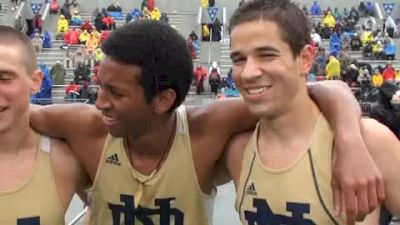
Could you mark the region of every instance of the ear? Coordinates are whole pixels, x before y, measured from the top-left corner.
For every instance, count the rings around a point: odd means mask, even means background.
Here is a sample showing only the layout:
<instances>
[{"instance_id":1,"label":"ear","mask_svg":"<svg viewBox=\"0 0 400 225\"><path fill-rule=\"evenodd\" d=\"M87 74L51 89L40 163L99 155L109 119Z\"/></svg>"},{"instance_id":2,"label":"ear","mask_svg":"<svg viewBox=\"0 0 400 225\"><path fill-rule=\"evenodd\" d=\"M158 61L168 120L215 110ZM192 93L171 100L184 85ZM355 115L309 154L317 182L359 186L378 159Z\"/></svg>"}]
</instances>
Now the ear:
<instances>
[{"instance_id":1,"label":"ear","mask_svg":"<svg viewBox=\"0 0 400 225\"><path fill-rule=\"evenodd\" d=\"M169 89L163 91L158 95L154 98L153 103L154 108L155 112L159 114L163 114L167 112L171 107L174 103L177 97L177 95L175 91L173 89L169 88Z\"/></svg>"},{"instance_id":2,"label":"ear","mask_svg":"<svg viewBox=\"0 0 400 225\"><path fill-rule=\"evenodd\" d=\"M36 70L32 75L32 81L31 94L34 94L40 91L43 77L43 74L41 70Z\"/></svg>"},{"instance_id":3,"label":"ear","mask_svg":"<svg viewBox=\"0 0 400 225\"><path fill-rule=\"evenodd\" d=\"M300 54L300 71L301 75L303 75L307 76L312 66L314 60L315 54L315 48L310 45L305 45L301 51Z\"/></svg>"}]
</instances>

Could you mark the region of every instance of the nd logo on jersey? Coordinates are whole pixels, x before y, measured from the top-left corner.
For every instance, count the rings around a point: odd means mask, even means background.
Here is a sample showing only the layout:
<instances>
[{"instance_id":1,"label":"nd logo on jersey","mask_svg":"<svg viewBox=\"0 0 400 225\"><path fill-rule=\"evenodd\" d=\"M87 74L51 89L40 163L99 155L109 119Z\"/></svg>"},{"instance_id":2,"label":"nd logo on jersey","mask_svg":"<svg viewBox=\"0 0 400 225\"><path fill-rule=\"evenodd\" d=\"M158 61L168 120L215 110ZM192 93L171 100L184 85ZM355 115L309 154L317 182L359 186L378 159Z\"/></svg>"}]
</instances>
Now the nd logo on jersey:
<instances>
[{"instance_id":1,"label":"nd logo on jersey","mask_svg":"<svg viewBox=\"0 0 400 225\"><path fill-rule=\"evenodd\" d=\"M109 209L111 210L113 225L120 225L121 221L121 217L123 216L125 222L124 225L134 225L136 220L141 222L141 224L146 225L152 225L157 224L162 225L184 225L184 213L178 209L174 208L171 208L171 201L176 200L173 198L155 199L155 206L158 207L154 209L142 207L135 208L134 203L134 196L120 194L121 205L108 203ZM159 216L159 221L153 221L150 216ZM172 224L170 222L172 217L174 223Z\"/></svg>"},{"instance_id":2,"label":"nd logo on jersey","mask_svg":"<svg viewBox=\"0 0 400 225\"><path fill-rule=\"evenodd\" d=\"M310 213L310 204L301 203L297 203L287 202L286 205L286 211L291 212L291 216L292 217L278 214L274 214L265 199L261 199L253 198L253 207L257 210L254 212L246 210L244 212L244 217L248 224L249 225L310 225L316 225L313 221L304 217L304 215Z\"/></svg>"},{"instance_id":3,"label":"nd logo on jersey","mask_svg":"<svg viewBox=\"0 0 400 225\"><path fill-rule=\"evenodd\" d=\"M28 218L25 218L17 219L17 225L40 225L40 217L32 217Z\"/></svg>"}]
</instances>

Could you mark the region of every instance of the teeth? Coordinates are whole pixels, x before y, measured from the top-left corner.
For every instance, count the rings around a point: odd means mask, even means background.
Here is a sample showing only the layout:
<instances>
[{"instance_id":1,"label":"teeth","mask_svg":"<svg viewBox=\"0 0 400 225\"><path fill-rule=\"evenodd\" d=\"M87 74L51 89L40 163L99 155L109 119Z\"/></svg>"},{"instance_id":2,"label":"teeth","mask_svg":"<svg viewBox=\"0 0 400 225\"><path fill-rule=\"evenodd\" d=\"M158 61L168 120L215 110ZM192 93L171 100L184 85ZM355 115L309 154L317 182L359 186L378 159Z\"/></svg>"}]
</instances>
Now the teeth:
<instances>
[{"instance_id":1,"label":"teeth","mask_svg":"<svg viewBox=\"0 0 400 225\"><path fill-rule=\"evenodd\" d=\"M264 87L262 88L252 89L248 89L248 93L251 94L259 94L263 92L268 88Z\"/></svg>"},{"instance_id":2,"label":"teeth","mask_svg":"<svg viewBox=\"0 0 400 225\"><path fill-rule=\"evenodd\" d=\"M116 118L104 116L104 120L106 120L108 122L115 122L116 120Z\"/></svg>"}]
</instances>

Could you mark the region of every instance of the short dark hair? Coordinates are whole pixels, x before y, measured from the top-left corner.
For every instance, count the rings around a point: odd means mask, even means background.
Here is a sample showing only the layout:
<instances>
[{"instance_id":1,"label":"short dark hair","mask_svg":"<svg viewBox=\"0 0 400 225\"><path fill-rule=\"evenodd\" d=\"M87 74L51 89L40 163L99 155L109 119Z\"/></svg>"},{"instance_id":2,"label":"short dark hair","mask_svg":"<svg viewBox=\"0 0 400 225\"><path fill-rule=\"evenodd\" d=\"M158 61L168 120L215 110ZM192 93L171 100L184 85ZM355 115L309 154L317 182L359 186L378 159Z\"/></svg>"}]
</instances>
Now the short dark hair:
<instances>
[{"instance_id":1,"label":"short dark hair","mask_svg":"<svg viewBox=\"0 0 400 225\"><path fill-rule=\"evenodd\" d=\"M30 75L38 68L36 52L31 40L30 41L29 37L20 31L12 27L8 26L0 25L0 43L8 45L13 45L19 48L20 48L21 53L22 57L22 63L25 65L27 73Z\"/></svg>"},{"instance_id":2,"label":"short dark hair","mask_svg":"<svg viewBox=\"0 0 400 225\"><path fill-rule=\"evenodd\" d=\"M231 32L235 26L239 25L246 22L250 22L258 20L267 20L276 22L281 31L281 38L288 43L292 51L294 57L300 54L301 49L307 44L311 43L311 27L310 22L307 17L297 4L294 3L289 0L250 0L245 3L235 10L230 19L228 30Z\"/></svg>"},{"instance_id":3,"label":"short dark hair","mask_svg":"<svg viewBox=\"0 0 400 225\"><path fill-rule=\"evenodd\" d=\"M120 63L138 66L142 69L142 73L139 84L143 87L147 102L149 102L161 92L170 88L176 92L177 97L170 110L171 111L180 105L184 100L188 92L193 76L193 66L191 56L185 40L175 29L166 24L157 21L143 20L139 20L125 25L112 32L108 39L103 43L101 48L106 56Z\"/></svg>"}]
</instances>

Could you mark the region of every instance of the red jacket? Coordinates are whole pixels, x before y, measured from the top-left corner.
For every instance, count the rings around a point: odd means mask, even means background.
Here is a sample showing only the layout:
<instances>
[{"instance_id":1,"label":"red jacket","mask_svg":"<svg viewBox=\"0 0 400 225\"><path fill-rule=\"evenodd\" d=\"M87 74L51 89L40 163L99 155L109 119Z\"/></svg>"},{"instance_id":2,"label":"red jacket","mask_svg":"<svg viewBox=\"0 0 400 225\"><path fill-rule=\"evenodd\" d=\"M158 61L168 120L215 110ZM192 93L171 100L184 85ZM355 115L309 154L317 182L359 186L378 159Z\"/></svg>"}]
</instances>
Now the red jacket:
<instances>
[{"instance_id":1,"label":"red jacket","mask_svg":"<svg viewBox=\"0 0 400 225\"><path fill-rule=\"evenodd\" d=\"M153 11L155 6L155 0L147 0L147 7L149 11Z\"/></svg>"},{"instance_id":2,"label":"red jacket","mask_svg":"<svg viewBox=\"0 0 400 225\"><path fill-rule=\"evenodd\" d=\"M203 67L202 66L199 70L197 67L194 70L194 77L196 81L197 82L199 82L202 78L203 80L203 82L206 78L207 74L207 70Z\"/></svg>"},{"instance_id":3,"label":"red jacket","mask_svg":"<svg viewBox=\"0 0 400 225\"><path fill-rule=\"evenodd\" d=\"M71 84L67 86L65 91L68 96L70 93L71 92L75 92L79 93L79 86L75 84Z\"/></svg>"},{"instance_id":4,"label":"red jacket","mask_svg":"<svg viewBox=\"0 0 400 225\"><path fill-rule=\"evenodd\" d=\"M392 68L387 68L383 71L382 76L383 74L384 81L388 81L389 80L394 81L395 79L395 72L394 68L390 67Z\"/></svg>"}]
</instances>

